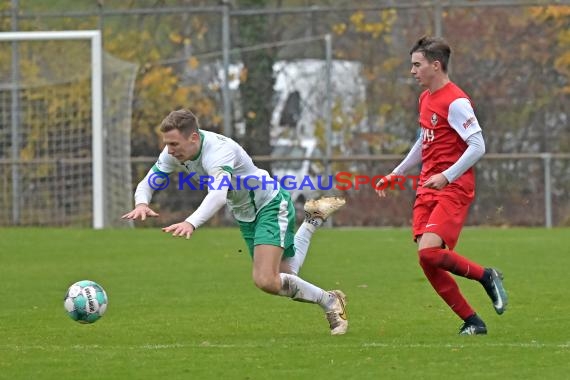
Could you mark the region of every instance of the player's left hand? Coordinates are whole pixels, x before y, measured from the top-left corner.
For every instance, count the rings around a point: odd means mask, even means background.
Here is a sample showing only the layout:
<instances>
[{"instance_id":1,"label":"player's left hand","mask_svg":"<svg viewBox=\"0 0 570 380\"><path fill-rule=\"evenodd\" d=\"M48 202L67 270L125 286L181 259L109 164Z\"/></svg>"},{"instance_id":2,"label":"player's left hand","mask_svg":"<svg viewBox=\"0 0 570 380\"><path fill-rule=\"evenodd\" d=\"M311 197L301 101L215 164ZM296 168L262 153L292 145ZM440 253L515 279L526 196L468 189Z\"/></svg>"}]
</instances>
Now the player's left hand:
<instances>
[{"instance_id":1,"label":"player's left hand","mask_svg":"<svg viewBox=\"0 0 570 380\"><path fill-rule=\"evenodd\" d=\"M189 239L194 231L195 230L194 226L186 221L182 221L184 222L177 223L161 229L165 232L171 232L173 237L184 237L187 239Z\"/></svg>"},{"instance_id":2,"label":"player's left hand","mask_svg":"<svg viewBox=\"0 0 570 380\"><path fill-rule=\"evenodd\" d=\"M445 187L449 183L446 177L441 173L431 176L422 186L424 187L433 189L440 190Z\"/></svg>"}]
</instances>

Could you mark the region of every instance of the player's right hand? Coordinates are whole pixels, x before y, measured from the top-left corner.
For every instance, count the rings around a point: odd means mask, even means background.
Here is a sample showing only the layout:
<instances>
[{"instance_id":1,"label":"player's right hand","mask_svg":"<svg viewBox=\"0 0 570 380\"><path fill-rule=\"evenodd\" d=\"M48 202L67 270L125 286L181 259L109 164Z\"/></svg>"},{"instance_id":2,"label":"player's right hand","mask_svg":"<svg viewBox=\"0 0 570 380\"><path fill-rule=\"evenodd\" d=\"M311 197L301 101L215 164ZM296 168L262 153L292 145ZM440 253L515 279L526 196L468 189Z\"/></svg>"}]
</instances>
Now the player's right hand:
<instances>
[{"instance_id":1,"label":"player's right hand","mask_svg":"<svg viewBox=\"0 0 570 380\"><path fill-rule=\"evenodd\" d=\"M391 173L385 176L384 176L376 183L375 190L377 194L380 198L382 198L386 197L386 190L394 177L397 175L393 173Z\"/></svg>"},{"instance_id":2,"label":"player's right hand","mask_svg":"<svg viewBox=\"0 0 570 380\"><path fill-rule=\"evenodd\" d=\"M140 218L143 222L145 220L147 216L152 217L156 217L160 215L154 211L146 204L137 204L134 209L128 213L124 214L121 219L126 219L135 220Z\"/></svg>"}]
</instances>

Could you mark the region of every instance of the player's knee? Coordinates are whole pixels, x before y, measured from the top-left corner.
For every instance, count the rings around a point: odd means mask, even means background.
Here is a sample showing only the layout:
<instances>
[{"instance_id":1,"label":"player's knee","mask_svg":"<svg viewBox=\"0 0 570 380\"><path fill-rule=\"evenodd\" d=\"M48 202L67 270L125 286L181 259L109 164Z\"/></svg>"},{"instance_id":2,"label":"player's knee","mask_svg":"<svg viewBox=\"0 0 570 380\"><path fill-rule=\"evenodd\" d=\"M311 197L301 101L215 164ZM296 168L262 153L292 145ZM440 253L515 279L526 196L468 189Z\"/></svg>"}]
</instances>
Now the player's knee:
<instances>
[{"instance_id":1,"label":"player's knee","mask_svg":"<svg viewBox=\"0 0 570 380\"><path fill-rule=\"evenodd\" d=\"M277 294L281 288L281 281L279 276L268 275L261 273L254 273L253 278L254 283L256 287L265 292L272 294Z\"/></svg>"},{"instance_id":2,"label":"player's knee","mask_svg":"<svg viewBox=\"0 0 570 380\"><path fill-rule=\"evenodd\" d=\"M431 247L427 248L419 249L418 254L419 262L422 267L439 267L441 263L442 258L441 249L437 247Z\"/></svg>"}]
</instances>

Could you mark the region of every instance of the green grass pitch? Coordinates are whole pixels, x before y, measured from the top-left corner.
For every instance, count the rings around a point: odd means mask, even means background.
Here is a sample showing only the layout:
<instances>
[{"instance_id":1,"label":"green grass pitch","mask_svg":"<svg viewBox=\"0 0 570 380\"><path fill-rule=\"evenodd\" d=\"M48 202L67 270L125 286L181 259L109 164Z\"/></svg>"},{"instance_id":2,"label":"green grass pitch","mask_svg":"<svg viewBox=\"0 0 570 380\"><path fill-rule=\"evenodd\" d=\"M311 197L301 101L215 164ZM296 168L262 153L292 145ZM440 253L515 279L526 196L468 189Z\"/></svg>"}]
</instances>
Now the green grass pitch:
<instances>
[{"instance_id":1,"label":"green grass pitch","mask_svg":"<svg viewBox=\"0 0 570 380\"><path fill-rule=\"evenodd\" d=\"M237 229L200 229L189 241L164 234L159 229L105 230L5 228L0 231L0 379L420 379L567 379L570 356L570 229L464 229L457 251L475 261L503 269L510 298L509 310L502 316L496 315L483 289L473 281L457 279L463 292L488 325L489 336L463 337L456 335L461 322L431 289L419 266L408 229L324 229L316 233L301 276L326 289L340 288L348 295L349 331L345 336L331 337L321 308L263 294L252 285L250 260ZM105 288L110 300L106 315L94 325L80 325L66 316L62 299L69 284L82 279L94 280Z\"/></svg>"}]
</instances>

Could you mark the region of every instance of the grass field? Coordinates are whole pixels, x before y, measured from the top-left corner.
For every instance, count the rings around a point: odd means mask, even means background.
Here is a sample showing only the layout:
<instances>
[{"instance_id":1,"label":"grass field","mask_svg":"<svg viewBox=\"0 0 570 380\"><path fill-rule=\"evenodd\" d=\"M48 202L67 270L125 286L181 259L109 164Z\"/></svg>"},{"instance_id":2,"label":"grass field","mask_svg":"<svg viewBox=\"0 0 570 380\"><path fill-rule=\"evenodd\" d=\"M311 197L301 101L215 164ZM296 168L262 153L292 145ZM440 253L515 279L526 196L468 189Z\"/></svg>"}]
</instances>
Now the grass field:
<instances>
[{"instance_id":1,"label":"grass field","mask_svg":"<svg viewBox=\"0 0 570 380\"><path fill-rule=\"evenodd\" d=\"M510 309L502 316L496 315L483 289L475 282L459 279L462 290L488 325L489 336L463 337L456 335L461 321L441 301L422 274L408 230L372 229L330 229L317 232L301 276L327 289L341 288L348 295L349 331L345 336L332 337L319 306L293 302L284 298L268 296L255 289L250 278L250 261L237 229L202 229L190 241L175 239L157 229L115 230L98 231L69 229L1 229L0 250L0 379L11 379L451 379L567 379L570 356L570 229L464 229L457 251L477 261L503 269L510 298ZM89 278L104 286L110 299L106 316L93 325L79 325L65 315L62 298L71 282Z\"/></svg>"}]
</instances>

